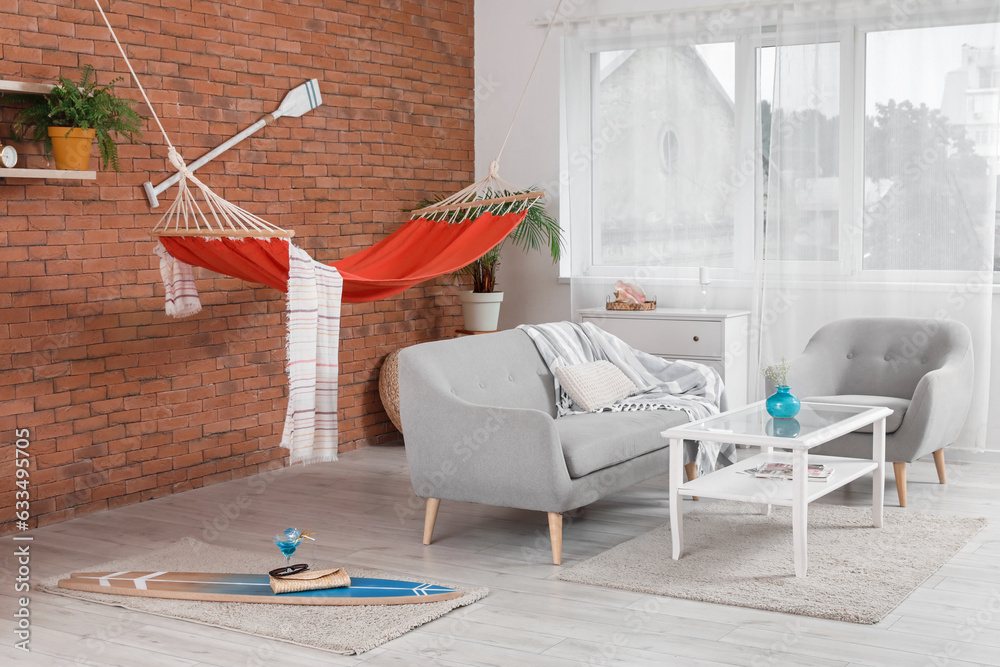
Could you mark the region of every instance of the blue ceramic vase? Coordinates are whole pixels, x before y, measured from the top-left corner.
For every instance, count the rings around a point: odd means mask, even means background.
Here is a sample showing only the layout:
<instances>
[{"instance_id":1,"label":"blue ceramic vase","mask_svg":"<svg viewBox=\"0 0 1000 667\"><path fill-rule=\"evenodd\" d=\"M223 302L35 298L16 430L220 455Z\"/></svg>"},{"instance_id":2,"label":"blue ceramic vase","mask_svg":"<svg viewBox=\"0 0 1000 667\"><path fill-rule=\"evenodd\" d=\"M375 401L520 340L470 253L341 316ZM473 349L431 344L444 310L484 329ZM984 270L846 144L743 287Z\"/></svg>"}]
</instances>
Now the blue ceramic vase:
<instances>
[{"instance_id":1,"label":"blue ceramic vase","mask_svg":"<svg viewBox=\"0 0 1000 667\"><path fill-rule=\"evenodd\" d=\"M770 396L766 399L766 411L773 417L777 419L786 419L795 417L799 412L801 404L798 398L791 394L788 386L783 385L775 387L775 393Z\"/></svg>"}]
</instances>

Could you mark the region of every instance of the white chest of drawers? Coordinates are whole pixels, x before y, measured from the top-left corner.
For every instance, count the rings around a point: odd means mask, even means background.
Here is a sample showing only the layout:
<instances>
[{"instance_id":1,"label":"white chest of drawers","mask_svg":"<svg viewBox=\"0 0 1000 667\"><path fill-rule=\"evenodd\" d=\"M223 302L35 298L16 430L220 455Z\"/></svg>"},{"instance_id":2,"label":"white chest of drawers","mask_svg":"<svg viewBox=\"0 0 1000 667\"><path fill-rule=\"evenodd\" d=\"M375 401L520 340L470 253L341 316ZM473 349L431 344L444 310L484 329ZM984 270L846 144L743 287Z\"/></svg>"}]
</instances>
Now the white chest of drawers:
<instances>
[{"instance_id":1,"label":"white chest of drawers","mask_svg":"<svg viewBox=\"0 0 1000 667\"><path fill-rule=\"evenodd\" d=\"M681 359L700 362L718 370L726 386L729 409L746 406L749 380L748 351L749 310L698 310L659 308L653 311L609 311L603 308L582 309L579 314L583 322L589 322L620 338L634 348L672 360Z\"/></svg>"}]
</instances>

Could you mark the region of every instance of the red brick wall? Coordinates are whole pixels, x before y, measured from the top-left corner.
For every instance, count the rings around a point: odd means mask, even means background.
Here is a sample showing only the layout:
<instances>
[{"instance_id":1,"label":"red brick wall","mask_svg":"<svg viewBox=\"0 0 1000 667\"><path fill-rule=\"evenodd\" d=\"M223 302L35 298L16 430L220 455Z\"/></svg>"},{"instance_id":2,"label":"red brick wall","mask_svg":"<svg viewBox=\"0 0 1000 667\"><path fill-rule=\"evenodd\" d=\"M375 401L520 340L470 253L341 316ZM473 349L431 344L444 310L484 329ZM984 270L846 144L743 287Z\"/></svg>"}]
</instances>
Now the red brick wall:
<instances>
[{"instance_id":1,"label":"red brick wall","mask_svg":"<svg viewBox=\"0 0 1000 667\"><path fill-rule=\"evenodd\" d=\"M0 179L0 508L14 506L14 429L30 428L32 525L40 525L287 465L287 450L278 448L286 399L283 294L196 269L204 311L181 321L167 317L149 230L158 218L144 198L140 184L168 176L163 141L150 120L142 144L120 146L122 174L102 170L94 182ZM320 261L334 261L382 239L406 220L404 210L430 194L454 192L473 177L473 0L211 0L102 0L174 143L189 162L276 107L286 92L308 78L318 78L325 105L298 119L282 119L198 172L223 197L296 232L296 241ZM344 451L398 437L382 409L376 386L381 359L395 347L447 336L459 323L455 279L443 278L388 300L344 307L341 345L340 450ZM60 74L76 79L80 65L93 64L102 84L127 71L89 0L5 0L0 7L0 78L51 83ZM37 145L14 144L23 155L19 168L46 165ZM0 137L8 139L12 108L1 108ZM120 93L139 99L132 81L119 83Z\"/></svg>"}]
</instances>

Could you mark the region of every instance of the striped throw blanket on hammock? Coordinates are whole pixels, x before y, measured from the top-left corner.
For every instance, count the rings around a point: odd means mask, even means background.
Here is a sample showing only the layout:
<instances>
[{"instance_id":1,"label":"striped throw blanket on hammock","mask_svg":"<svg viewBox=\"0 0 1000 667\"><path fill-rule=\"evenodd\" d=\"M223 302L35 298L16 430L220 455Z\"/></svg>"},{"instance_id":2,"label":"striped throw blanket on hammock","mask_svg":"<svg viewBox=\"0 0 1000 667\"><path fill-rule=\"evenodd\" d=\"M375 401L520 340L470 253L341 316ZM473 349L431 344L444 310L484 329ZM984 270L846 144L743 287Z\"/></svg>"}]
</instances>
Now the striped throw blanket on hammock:
<instances>
[{"instance_id":1,"label":"striped throw blanket on hammock","mask_svg":"<svg viewBox=\"0 0 1000 667\"><path fill-rule=\"evenodd\" d=\"M288 331L287 348L287 363L289 379L288 405L281 445L290 450L290 463L315 463L336 460L338 443L337 403L338 387L338 359L340 315L343 280L335 268L315 261L304 251L290 244L287 310Z\"/></svg>"},{"instance_id":2,"label":"striped throw blanket on hammock","mask_svg":"<svg viewBox=\"0 0 1000 667\"><path fill-rule=\"evenodd\" d=\"M590 323L557 322L548 324L519 326L532 340L550 371L557 367L606 360L618 367L639 389L639 393L594 411L682 410L694 421L718 414L727 408L723 384L717 371L705 365L688 361L669 361L630 347L625 342ZM736 463L735 445L699 441L697 460L699 475ZM558 418L584 412L566 393L553 373Z\"/></svg>"}]
</instances>

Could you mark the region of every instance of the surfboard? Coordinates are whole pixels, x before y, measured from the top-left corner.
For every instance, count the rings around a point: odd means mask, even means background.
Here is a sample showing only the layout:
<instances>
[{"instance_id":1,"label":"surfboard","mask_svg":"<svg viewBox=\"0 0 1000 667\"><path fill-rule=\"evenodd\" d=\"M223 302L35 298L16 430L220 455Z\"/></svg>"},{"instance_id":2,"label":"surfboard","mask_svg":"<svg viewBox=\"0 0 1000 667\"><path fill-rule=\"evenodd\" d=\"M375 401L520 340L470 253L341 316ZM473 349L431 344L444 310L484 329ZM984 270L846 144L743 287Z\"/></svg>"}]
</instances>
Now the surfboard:
<instances>
[{"instance_id":1,"label":"surfboard","mask_svg":"<svg viewBox=\"0 0 1000 667\"><path fill-rule=\"evenodd\" d=\"M270 587L268 574L251 574L123 571L119 572L77 572L59 581L58 586L66 589L97 593L189 600L308 605L377 605L426 603L454 599L462 596L463 592L437 585L387 579L351 578L351 586L333 589L275 594Z\"/></svg>"}]
</instances>

